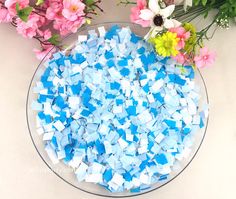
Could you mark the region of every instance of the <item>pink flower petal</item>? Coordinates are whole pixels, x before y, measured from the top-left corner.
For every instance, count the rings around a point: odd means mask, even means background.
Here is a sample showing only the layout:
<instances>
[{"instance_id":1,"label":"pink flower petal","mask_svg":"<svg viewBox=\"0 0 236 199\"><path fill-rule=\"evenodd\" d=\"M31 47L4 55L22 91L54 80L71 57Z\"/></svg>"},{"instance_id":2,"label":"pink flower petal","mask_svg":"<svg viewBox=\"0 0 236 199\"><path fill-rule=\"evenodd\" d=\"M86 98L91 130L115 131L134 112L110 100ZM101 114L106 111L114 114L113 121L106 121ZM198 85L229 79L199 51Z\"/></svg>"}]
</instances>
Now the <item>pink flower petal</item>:
<instances>
[{"instance_id":1,"label":"pink flower petal","mask_svg":"<svg viewBox=\"0 0 236 199\"><path fill-rule=\"evenodd\" d=\"M203 56L208 54L208 48L206 47L204 47L200 49L200 55Z\"/></svg>"},{"instance_id":2,"label":"pink flower petal","mask_svg":"<svg viewBox=\"0 0 236 199\"><path fill-rule=\"evenodd\" d=\"M139 7L141 9L145 8L147 5L147 1L145 0L137 0L137 7Z\"/></svg>"},{"instance_id":3,"label":"pink flower petal","mask_svg":"<svg viewBox=\"0 0 236 199\"><path fill-rule=\"evenodd\" d=\"M179 64L183 65L185 61L185 58L183 54L181 53L178 54L178 55L171 57L179 63Z\"/></svg>"},{"instance_id":4,"label":"pink flower petal","mask_svg":"<svg viewBox=\"0 0 236 199\"><path fill-rule=\"evenodd\" d=\"M6 23L11 21L11 17L7 9L3 8L1 9L0 7L0 24L1 22Z\"/></svg>"}]
</instances>

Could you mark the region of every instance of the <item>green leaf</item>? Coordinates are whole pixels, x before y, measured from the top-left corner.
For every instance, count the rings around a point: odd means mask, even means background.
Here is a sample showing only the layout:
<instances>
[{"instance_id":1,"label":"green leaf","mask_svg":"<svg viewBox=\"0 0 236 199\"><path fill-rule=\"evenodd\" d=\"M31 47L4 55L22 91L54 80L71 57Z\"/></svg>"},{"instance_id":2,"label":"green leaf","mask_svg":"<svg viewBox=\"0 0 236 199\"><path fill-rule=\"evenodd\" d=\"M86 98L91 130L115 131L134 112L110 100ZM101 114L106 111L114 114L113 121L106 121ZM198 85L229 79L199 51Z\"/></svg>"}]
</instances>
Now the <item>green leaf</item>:
<instances>
[{"instance_id":1,"label":"green leaf","mask_svg":"<svg viewBox=\"0 0 236 199\"><path fill-rule=\"evenodd\" d=\"M51 38L48 39L48 43L49 42L54 45L57 46L60 42L60 35L58 34L53 34Z\"/></svg>"},{"instance_id":2,"label":"green leaf","mask_svg":"<svg viewBox=\"0 0 236 199\"><path fill-rule=\"evenodd\" d=\"M85 0L85 2L84 3L88 6L90 6L96 2L93 0Z\"/></svg>"},{"instance_id":3,"label":"green leaf","mask_svg":"<svg viewBox=\"0 0 236 199\"><path fill-rule=\"evenodd\" d=\"M194 4L195 6L199 5L199 4L201 0L194 0Z\"/></svg>"},{"instance_id":4,"label":"green leaf","mask_svg":"<svg viewBox=\"0 0 236 199\"><path fill-rule=\"evenodd\" d=\"M211 8L216 2L216 0L211 0L210 2Z\"/></svg>"},{"instance_id":5,"label":"green leaf","mask_svg":"<svg viewBox=\"0 0 236 199\"><path fill-rule=\"evenodd\" d=\"M204 18L207 18L208 16L209 11L206 11L204 15Z\"/></svg>"},{"instance_id":6,"label":"green leaf","mask_svg":"<svg viewBox=\"0 0 236 199\"><path fill-rule=\"evenodd\" d=\"M206 6L207 2L207 0L201 0L203 6Z\"/></svg>"},{"instance_id":7,"label":"green leaf","mask_svg":"<svg viewBox=\"0 0 236 199\"><path fill-rule=\"evenodd\" d=\"M36 5L38 6L44 3L44 0L37 0Z\"/></svg>"},{"instance_id":8,"label":"green leaf","mask_svg":"<svg viewBox=\"0 0 236 199\"><path fill-rule=\"evenodd\" d=\"M28 18L31 13L33 9L33 8L29 6L30 7L26 7L22 9L20 9L19 4L20 3L16 3L16 7L17 15L22 21L27 22L28 20Z\"/></svg>"},{"instance_id":9,"label":"green leaf","mask_svg":"<svg viewBox=\"0 0 236 199\"><path fill-rule=\"evenodd\" d=\"M20 10L18 1L16 4L16 11L18 12Z\"/></svg>"}]
</instances>

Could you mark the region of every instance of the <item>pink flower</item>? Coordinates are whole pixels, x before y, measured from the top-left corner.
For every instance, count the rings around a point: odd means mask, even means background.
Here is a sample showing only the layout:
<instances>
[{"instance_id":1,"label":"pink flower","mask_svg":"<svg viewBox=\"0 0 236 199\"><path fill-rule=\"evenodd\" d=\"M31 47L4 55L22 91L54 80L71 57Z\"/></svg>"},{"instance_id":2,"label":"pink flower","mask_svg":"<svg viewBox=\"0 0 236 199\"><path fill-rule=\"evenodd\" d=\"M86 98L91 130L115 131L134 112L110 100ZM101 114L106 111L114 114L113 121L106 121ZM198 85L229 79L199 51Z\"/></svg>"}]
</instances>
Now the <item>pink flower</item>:
<instances>
[{"instance_id":1,"label":"pink flower","mask_svg":"<svg viewBox=\"0 0 236 199\"><path fill-rule=\"evenodd\" d=\"M178 55L171 57L179 63L179 64L183 65L185 62L185 57L183 53L179 53Z\"/></svg>"},{"instance_id":2,"label":"pink flower","mask_svg":"<svg viewBox=\"0 0 236 199\"><path fill-rule=\"evenodd\" d=\"M44 31L39 29L38 28L37 33L40 37L42 37L46 40L50 39L52 36L52 32L48 29L44 30Z\"/></svg>"},{"instance_id":3,"label":"pink flower","mask_svg":"<svg viewBox=\"0 0 236 199\"><path fill-rule=\"evenodd\" d=\"M51 38L52 36L52 34L50 30L48 29L46 30L45 30L43 34L45 35L43 35L45 40L47 40Z\"/></svg>"},{"instance_id":4,"label":"pink flower","mask_svg":"<svg viewBox=\"0 0 236 199\"><path fill-rule=\"evenodd\" d=\"M35 49L33 50L36 55L37 59L41 60L45 58L45 60L49 59L51 57L52 53L54 53L56 50L53 45L43 45L42 47L44 48L40 50L39 49Z\"/></svg>"},{"instance_id":5,"label":"pink flower","mask_svg":"<svg viewBox=\"0 0 236 199\"><path fill-rule=\"evenodd\" d=\"M214 52L210 52L207 47L204 47L200 49L200 53L199 56L195 56L194 60L197 67L199 68L203 68L213 64L215 60L216 56L216 53Z\"/></svg>"},{"instance_id":6,"label":"pink flower","mask_svg":"<svg viewBox=\"0 0 236 199\"><path fill-rule=\"evenodd\" d=\"M178 38L179 38L179 40L177 48L178 50L183 49L185 45L185 41L190 37L190 32L188 32L182 27L175 27L177 28L172 28L168 30L171 32L172 32L176 33Z\"/></svg>"},{"instance_id":7,"label":"pink flower","mask_svg":"<svg viewBox=\"0 0 236 199\"><path fill-rule=\"evenodd\" d=\"M62 13L63 6L61 1L54 1L50 2L46 11L46 18L50 20L55 20L63 18Z\"/></svg>"},{"instance_id":8,"label":"pink flower","mask_svg":"<svg viewBox=\"0 0 236 199\"><path fill-rule=\"evenodd\" d=\"M131 13L130 18L131 22L141 25L143 27L149 27L151 25L151 21L149 20L144 20L140 18L141 10L146 9L147 7L147 1L145 0L137 0L137 6L132 8L131 9Z\"/></svg>"},{"instance_id":9,"label":"pink flower","mask_svg":"<svg viewBox=\"0 0 236 199\"><path fill-rule=\"evenodd\" d=\"M77 32L78 28L80 28L86 21L84 17L81 17L79 18L75 21L70 21L64 18L64 19L59 20L55 20L53 25L54 29L59 30L60 34L63 35L63 36L68 34L69 33L73 32L73 33Z\"/></svg>"},{"instance_id":10,"label":"pink flower","mask_svg":"<svg viewBox=\"0 0 236 199\"><path fill-rule=\"evenodd\" d=\"M19 4L20 9L27 7L29 4L29 0L6 0L5 3L5 5L8 9L9 13L12 17L16 15L17 11L16 13L16 3L20 3Z\"/></svg>"},{"instance_id":11,"label":"pink flower","mask_svg":"<svg viewBox=\"0 0 236 199\"><path fill-rule=\"evenodd\" d=\"M5 23L10 22L11 21L11 17L7 9L3 8L0 8L0 23L4 22Z\"/></svg>"},{"instance_id":12,"label":"pink flower","mask_svg":"<svg viewBox=\"0 0 236 199\"><path fill-rule=\"evenodd\" d=\"M45 40L47 40L51 38L52 36L52 34L50 30L48 29L47 29L43 32L43 36Z\"/></svg>"},{"instance_id":13,"label":"pink flower","mask_svg":"<svg viewBox=\"0 0 236 199\"><path fill-rule=\"evenodd\" d=\"M48 5L51 6L47 8L46 14L46 18L52 21L53 21L53 25L54 29L59 30L60 34L64 36L71 32L75 33L86 21L85 20L84 14L85 4L82 3L81 0L64 0L62 5L62 0L54 0L53 2Z\"/></svg>"},{"instance_id":14,"label":"pink flower","mask_svg":"<svg viewBox=\"0 0 236 199\"><path fill-rule=\"evenodd\" d=\"M67 19L70 21L76 21L79 17L84 16L84 14L85 4L80 1L82 0L64 0L63 3L63 7L64 7L62 11L62 15Z\"/></svg>"},{"instance_id":15,"label":"pink flower","mask_svg":"<svg viewBox=\"0 0 236 199\"><path fill-rule=\"evenodd\" d=\"M32 37L36 36L38 28L42 26L43 25L45 21L44 17L42 17L36 14L32 13L29 17L27 22L23 22L21 19L17 18L16 23L17 23L17 27L16 28L18 33L23 35L24 37L29 38L34 38Z\"/></svg>"}]
</instances>

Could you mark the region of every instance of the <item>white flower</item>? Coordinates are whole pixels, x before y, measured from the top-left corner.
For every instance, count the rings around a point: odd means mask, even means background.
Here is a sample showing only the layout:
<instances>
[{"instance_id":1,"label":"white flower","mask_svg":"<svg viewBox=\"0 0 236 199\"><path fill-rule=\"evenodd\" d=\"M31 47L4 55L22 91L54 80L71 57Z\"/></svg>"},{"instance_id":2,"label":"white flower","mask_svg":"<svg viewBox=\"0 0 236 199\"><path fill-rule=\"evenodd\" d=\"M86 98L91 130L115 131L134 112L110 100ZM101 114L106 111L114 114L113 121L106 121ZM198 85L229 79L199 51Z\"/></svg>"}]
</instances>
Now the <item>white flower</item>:
<instances>
[{"instance_id":1,"label":"white flower","mask_svg":"<svg viewBox=\"0 0 236 199\"><path fill-rule=\"evenodd\" d=\"M174 3L176 5L184 5L184 10L187 11L188 7L192 7L193 5L193 0L175 0Z\"/></svg>"},{"instance_id":2,"label":"white flower","mask_svg":"<svg viewBox=\"0 0 236 199\"><path fill-rule=\"evenodd\" d=\"M161 31L165 28L167 29L176 27L180 26L181 23L174 19L169 19L169 18L174 11L175 9L175 5L170 5L162 9L159 5L159 0L149 0L149 6L148 4L149 9L144 9L140 11L140 13L139 17L144 20L150 21L151 27L150 31L149 32L145 37L147 39L150 37L154 37L157 33Z\"/></svg>"}]
</instances>

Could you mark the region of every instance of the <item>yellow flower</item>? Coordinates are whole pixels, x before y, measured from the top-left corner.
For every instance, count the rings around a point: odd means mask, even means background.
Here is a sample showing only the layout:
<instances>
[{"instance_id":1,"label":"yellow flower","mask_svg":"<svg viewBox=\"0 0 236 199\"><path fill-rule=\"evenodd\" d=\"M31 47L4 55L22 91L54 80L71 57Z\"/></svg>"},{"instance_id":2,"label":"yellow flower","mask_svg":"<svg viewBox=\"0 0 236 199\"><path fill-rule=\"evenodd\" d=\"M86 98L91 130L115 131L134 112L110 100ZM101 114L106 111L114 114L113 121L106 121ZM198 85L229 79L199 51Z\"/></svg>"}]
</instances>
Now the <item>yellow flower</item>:
<instances>
[{"instance_id":1,"label":"yellow flower","mask_svg":"<svg viewBox=\"0 0 236 199\"><path fill-rule=\"evenodd\" d=\"M91 24L91 20L87 18L86 21L86 22L89 26Z\"/></svg>"},{"instance_id":2,"label":"yellow flower","mask_svg":"<svg viewBox=\"0 0 236 199\"><path fill-rule=\"evenodd\" d=\"M190 23L184 23L183 26L187 32L188 30L192 36L192 34L196 34L196 30L195 26L194 26Z\"/></svg>"},{"instance_id":3,"label":"yellow flower","mask_svg":"<svg viewBox=\"0 0 236 199\"><path fill-rule=\"evenodd\" d=\"M155 46L155 48L158 54L164 57L171 56L175 56L180 52L176 49L179 39L178 37L177 39L177 34L175 33L169 32L165 32L167 33L163 33L163 34L151 39L150 42L154 44Z\"/></svg>"},{"instance_id":4,"label":"yellow flower","mask_svg":"<svg viewBox=\"0 0 236 199\"><path fill-rule=\"evenodd\" d=\"M194 46L196 45L197 39L196 28L190 23L184 23L183 26L185 29L185 30L190 32L190 36L188 40L185 43L185 45L184 50L188 53L190 53L194 51Z\"/></svg>"}]
</instances>

